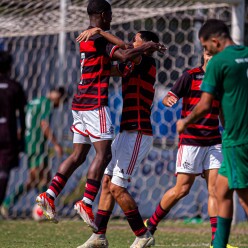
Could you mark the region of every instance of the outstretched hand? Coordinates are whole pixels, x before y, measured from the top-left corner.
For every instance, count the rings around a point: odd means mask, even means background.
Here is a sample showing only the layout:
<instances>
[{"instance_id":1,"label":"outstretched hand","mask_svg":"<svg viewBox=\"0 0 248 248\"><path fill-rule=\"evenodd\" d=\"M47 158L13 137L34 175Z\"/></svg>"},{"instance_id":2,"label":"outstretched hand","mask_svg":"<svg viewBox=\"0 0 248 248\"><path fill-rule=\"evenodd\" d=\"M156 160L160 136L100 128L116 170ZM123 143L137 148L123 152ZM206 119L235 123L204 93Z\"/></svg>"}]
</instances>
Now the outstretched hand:
<instances>
[{"instance_id":1,"label":"outstretched hand","mask_svg":"<svg viewBox=\"0 0 248 248\"><path fill-rule=\"evenodd\" d=\"M101 29L97 27L96 27L94 28L93 28L83 31L76 39L77 42L88 41L90 37L96 34L100 33Z\"/></svg>"},{"instance_id":2,"label":"outstretched hand","mask_svg":"<svg viewBox=\"0 0 248 248\"><path fill-rule=\"evenodd\" d=\"M167 49L164 44L158 43L156 43L152 41L148 42L149 44L149 49L147 50L153 51L151 52L157 51L163 54L164 54Z\"/></svg>"}]
</instances>

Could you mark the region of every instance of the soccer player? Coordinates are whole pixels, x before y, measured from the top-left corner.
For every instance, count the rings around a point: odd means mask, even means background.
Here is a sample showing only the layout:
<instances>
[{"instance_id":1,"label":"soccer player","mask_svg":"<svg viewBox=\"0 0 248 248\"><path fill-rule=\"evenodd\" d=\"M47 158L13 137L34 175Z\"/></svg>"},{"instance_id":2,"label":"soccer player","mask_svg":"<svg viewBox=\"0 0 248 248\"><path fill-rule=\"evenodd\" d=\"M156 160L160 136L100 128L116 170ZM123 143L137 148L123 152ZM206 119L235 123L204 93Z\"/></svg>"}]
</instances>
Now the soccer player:
<instances>
[{"instance_id":1,"label":"soccer player","mask_svg":"<svg viewBox=\"0 0 248 248\"><path fill-rule=\"evenodd\" d=\"M168 214L170 210L178 201L189 193L196 176L203 174L206 181L209 195L208 198L208 210L212 232L212 241L213 241L217 223L217 201L215 193L215 185L219 168L222 162L221 145L221 136L219 130L219 101L214 98L211 111L208 112L203 118L193 125L190 125L179 137L179 145L176 164L176 172L177 176L176 185L165 193L156 210L152 216L145 222L151 232L154 233L159 222ZM203 53L203 65L199 67L186 71L176 82L172 88L164 98L163 100L163 104L168 107L172 107L180 98L183 98L183 103L181 115L182 117L186 117L194 108L199 101L201 96L200 86L206 69L207 64L211 57L209 53L205 50Z\"/></svg>"},{"instance_id":2,"label":"soccer player","mask_svg":"<svg viewBox=\"0 0 248 248\"><path fill-rule=\"evenodd\" d=\"M24 151L24 147L25 121L25 111L26 99L25 94L21 85L14 80L9 77L10 70L11 72L12 58L8 52L2 51L0 53L0 109L1 107L0 116L0 190L0 206L1 206L5 196L11 169L18 166L19 160L19 154ZM17 126L18 120L20 124L20 127Z\"/></svg>"},{"instance_id":3,"label":"soccer player","mask_svg":"<svg viewBox=\"0 0 248 248\"><path fill-rule=\"evenodd\" d=\"M9 209L10 205L15 204L22 195L26 193L32 189L38 188L40 192L44 190L51 178L50 174L50 170L48 166L48 161L47 140L51 141L58 156L62 156L63 152L62 148L59 144L51 128L49 123L52 115L53 109L58 107L63 97L64 93L64 87L59 87L55 89L53 89L49 92L46 97L35 98L28 103L26 111L26 131L25 135L26 151L28 159L28 178L27 182L23 183L18 186L17 190L15 190L6 197L3 203L3 207L2 212L4 212L6 217Z\"/></svg>"},{"instance_id":4,"label":"soccer player","mask_svg":"<svg viewBox=\"0 0 248 248\"><path fill-rule=\"evenodd\" d=\"M97 228L92 235L80 248L93 247L108 247L108 242L106 236L107 226L111 213L116 202L120 205L128 221L130 226L137 238L131 247L147 247L154 244L154 239L150 233L144 225L136 203L127 190L129 184L138 167L149 151L153 142L151 121L150 120L151 110L154 94L154 85L156 78L156 64L151 52L147 53L136 59L134 63L129 62L126 64L118 64L112 71L112 75L118 76L122 76L122 84L123 106L120 129L120 133L115 138L112 145L112 159L105 171L104 175L101 195L95 222ZM159 39L155 33L148 31L140 31L135 36L133 42L133 47L138 47L149 41L159 42ZM86 31L79 36L78 40L86 40L97 31L106 38L123 46L122 41L115 41L116 37L99 29L94 29Z\"/></svg>"},{"instance_id":5,"label":"soccer player","mask_svg":"<svg viewBox=\"0 0 248 248\"><path fill-rule=\"evenodd\" d=\"M47 191L41 194L37 197L37 201L43 209L46 216L52 220L56 220L54 202L55 198L59 195L72 173L84 162L92 144L93 144L96 154L88 169L86 186L83 199L77 202L74 207L88 225L94 225L94 216L92 210L92 205L99 190L104 170L111 159L111 145L113 137L113 130L108 103L108 91L111 63L111 59L116 60L125 61L133 58L147 51L163 50L165 48L159 43L149 42L137 48L126 50L121 50L118 46L111 43L98 34L86 41L80 43L81 66L81 80L78 86L78 91L73 98L72 111L74 122L72 126L72 131L74 132L73 143L74 143L73 152L60 166ZM87 9L90 21L90 27L98 27L104 30L109 30L112 17L111 6L106 0L90 0Z\"/></svg>"},{"instance_id":6,"label":"soccer player","mask_svg":"<svg viewBox=\"0 0 248 248\"><path fill-rule=\"evenodd\" d=\"M210 110L216 95L220 98L224 121L224 129L222 146L223 156L223 160L216 182L218 206L218 227L215 236L213 248L225 248L229 238L233 212L233 193L235 190L245 205L248 205L248 108L248 47L236 45L231 38L228 27L223 21L215 19L210 19L204 23L199 32L199 38L202 45L210 54L214 55L208 65L204 79L201 88L203 92L199 102L191 113L186 118L182 119L177 122L177 131L180 133L184 132L185 128L196 121L203 116Z\"/></svg>"}]
</instances>

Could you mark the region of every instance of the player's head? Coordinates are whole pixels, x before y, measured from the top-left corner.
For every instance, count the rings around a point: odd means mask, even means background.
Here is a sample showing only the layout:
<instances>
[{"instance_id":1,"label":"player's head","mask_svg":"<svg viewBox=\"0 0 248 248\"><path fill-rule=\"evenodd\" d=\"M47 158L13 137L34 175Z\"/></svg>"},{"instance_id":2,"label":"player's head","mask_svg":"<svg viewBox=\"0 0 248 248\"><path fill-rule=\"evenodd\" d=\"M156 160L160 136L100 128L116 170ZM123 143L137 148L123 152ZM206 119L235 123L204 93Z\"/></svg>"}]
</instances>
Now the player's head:
<instances>
[{"instance_id":1,"label":"player's head","mask_svg":"<svg viewBox=\"0 0 248 248\"><path fill-rule=\"evenodd\" d=\"M87 7L87 12L90 18L91 24L94 22L94 24L98 26L104 30L109 30L110 28L110 24L112 20L112 14L111 5L105 0L89 0L89 3Z\"/></svg>"},{"instance_id":2,"label":"player's head","mask_svg":"<svg viewBox=\"0 0 248 248\"><path fill-rule=\"evenodd\" d=\"M146 42L151 41L156 42L154 43L158 43L159 42L159 38L158 37L154 32L148 31L140 31L137 33L136 34L133 39L133 47L135 48L140 46Z\"/></svg>"},{"instance_id":3,"label":"player's head","mask_svg":"<svg viewBox=\"0 0 248 248\"><path fill-rule=\"evenodd\" d=\"M199 32L199 38L202 45L204 49L208 51L209 53L213 55L221 51L225 48L227 39L228 41L232 40L230 34L229 30L227 26L223 21L215 19L209 19L204 23Z\"/></svg>"},{"instance_id":4,"label":"player's head","mask_svg":"<svg viewBox=\"0 0 248 248\"><path fill-rule=\"evenodd\" d=\"M65 91L64 87L61 86L57 88L52 88L50 91L49 95L49 99L53 102L54 106L54 107L58 107L65 93Z\"/></svg>"},{"instance_id":5,"label":"player's head","mask_svg":"<svg viewBox=\"0 0 248 248\"><path fill-rule=\"evenodd\" d=\"M212 57L212 55L205 49L204 48L201 60L202 67L205 72L206 68L207 64Z\"/></svg>"},{"instance_id":6,"label":"player's head","mask_svg":"<svg viewBox=\"0 0 248 248\"><path fill-rule=\"evenodd\" d=\"M6 74L11 70L12 62L12 57L8 52L4 51L0 51L0 74Z\"/></svg>"}]
</instances>

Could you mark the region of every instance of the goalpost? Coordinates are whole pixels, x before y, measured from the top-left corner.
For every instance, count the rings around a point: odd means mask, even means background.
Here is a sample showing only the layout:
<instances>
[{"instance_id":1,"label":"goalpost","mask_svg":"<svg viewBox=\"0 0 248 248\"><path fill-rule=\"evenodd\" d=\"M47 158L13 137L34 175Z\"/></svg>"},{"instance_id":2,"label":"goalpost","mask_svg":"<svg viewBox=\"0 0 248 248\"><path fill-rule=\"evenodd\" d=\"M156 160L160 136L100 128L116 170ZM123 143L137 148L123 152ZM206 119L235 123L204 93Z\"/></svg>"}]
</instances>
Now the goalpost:
<instances>
[{"instance_id":1,"label":"goalpost","mask_svg":"<svg viewBox=\"0 0 248 248\"><path fill-rule=\"evenodd\" d=\"M175 184L174 170L177 148L177 137L175 124L180 115L181 105L178 104L171 109L164 108L161 102L162 98L175 81L186 68L191 68L199 64L201 55L197 34L200 26L207 18L219 18L223 20L231 27L232 35L236 43L243 43L244 33L244 0L211 1L159 0L111 0L113 12L112 33L127 41L138 31L143 29L155 31L159 36L160 41L168 47L168 52L164 57L156 53L158 72L152 118L154 133L154 145L146 160L142 164L131 187L130 191L140 205L142 216L149 216L166 190ZM88 26L88 17L86 12L87 0L1 0L0 5L0 19L1 23L0 36L0 47L5 50L9 50L13 56L14 63L11 75L23 84L28 100L45 94L50 87L62 84L68 89L69 101L56 112L52 120L52 125L66 152L70 153L72 148L72 138L69 128L72 121L70 109L70 102L80 76L79 67L79 57L78 44L74 41L79 32ZM197 178L191 193L172 210L167 218L179 218L200 216L204 219L208 218L207 211L207 194L206 187L201 178ZM72 207L76 197L81 197L80 190L78 196L76 189L82 176L86 175L87 165L93 156L89 156L83 166L73 175L58 202L59 215L73 217ZM118 132L122 100L120 89L120 79L114 78L110 81L109 94L109 103L112 114L112 118ZM11 217L25 216L30 214L34 201L34 191L25 196L25 205L22 199L10 210ZM27 167L27 161L24 155L19 169L13 171L8 192L12 192L20 183L26 179ZM50 158L51 172L55 172L59 163L52 148L50 150ZM122 216L122 211L117 207L113 213Z\"/></svg>"}]
</instances>

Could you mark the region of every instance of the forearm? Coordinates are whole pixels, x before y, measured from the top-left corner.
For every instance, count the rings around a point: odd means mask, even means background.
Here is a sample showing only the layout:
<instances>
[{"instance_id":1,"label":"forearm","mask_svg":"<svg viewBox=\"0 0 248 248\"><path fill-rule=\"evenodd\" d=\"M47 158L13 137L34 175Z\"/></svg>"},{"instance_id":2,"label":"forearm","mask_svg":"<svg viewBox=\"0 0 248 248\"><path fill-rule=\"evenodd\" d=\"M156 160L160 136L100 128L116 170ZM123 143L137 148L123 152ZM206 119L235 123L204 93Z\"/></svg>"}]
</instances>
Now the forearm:
<instances>
[{"instance_id":1,"label":"forearm","mask_svg":"<svg viewBox=\"0 0 248 248\"><path fill-rule=\"evenodd\" d=\"M126 48L126 43L117 37L111 34L100 29L100 30L99 34L101 35L110 42L117 45L121 48L125 50Z\"/></svg>"},{"instance_id":2,"label":"forearm","mask_svg":"<svg viewBox=\"0 0 248 248\"><path fill-rule=\"evenodd\" d=\"M44 136L54 145L57 145L58 144L57 140L50 127L49 128L49 124L47 122L43 122L42 125L41 125Z\"/></svg>"}]
</instances>

